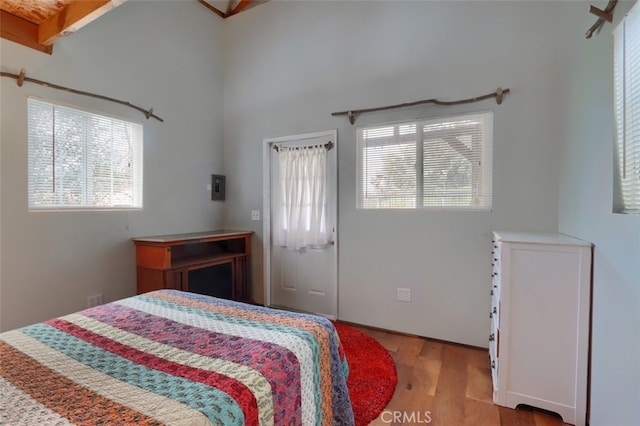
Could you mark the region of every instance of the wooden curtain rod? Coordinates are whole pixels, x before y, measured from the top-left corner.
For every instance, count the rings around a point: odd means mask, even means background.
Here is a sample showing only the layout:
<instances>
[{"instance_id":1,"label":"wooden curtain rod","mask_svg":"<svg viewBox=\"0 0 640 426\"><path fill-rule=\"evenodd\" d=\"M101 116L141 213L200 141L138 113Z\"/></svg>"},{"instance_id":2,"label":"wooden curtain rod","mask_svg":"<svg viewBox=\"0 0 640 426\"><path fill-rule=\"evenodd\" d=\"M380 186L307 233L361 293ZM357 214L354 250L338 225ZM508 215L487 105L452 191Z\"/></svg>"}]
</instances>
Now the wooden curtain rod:
<instances>
[{"instance_id":1,"label":"wooden curtain rod","mask_svg":"<svg viewBox=\"0 0 640 426\"><path fill-rule=\"evenodd\" d=\"M0 76L13 78L17 80L17 84L20 88L25 81L51 88L85 96L92 97L124 105L137 110L143 113L147 119L152 117L161 122L165 121L153 113L153 108L146 110L128 102L104 96L78 90L54 84L33 78L27 77L24 68L22 68L19 75L7 72L0 72Z\"/></svg>"},{"instance_id":2,"label":"wooden curtain rod","mask_svg":"<svg viewBox=\"0 0 640 426\"><path fill-rule=\"evenodd\" d=\"M510 93L510 88L503 89L499 87L495 92L477 97L454 101L441 101L437 99L430 99L381 107L344 111L331 113L332 116L347 115L351 124L353 125L355 121L355 115L362 113L386 110L414 106L429 103L446 106L476 102L491 98L495 98L498 105L502 103L504 95Z\"/></svg>"},{"instance_id":3,"label":"wooden curtain rod","mask_svg":"<svg viewBox=\"0 0 640 426\"><path fill-rule=\"evenodd\" d=\"M587 30L586 34L586 38L590 39L595 32L596 32L604 25L605 21L611 23L613 19L613 11L617 4L618 0L610 0L604 10L599 9L590 4L589 12L599 17L594 24Z\"/></svg>"},{"instance_id":4,"label":"wooden curtain rod","mask_svg":"<svg viewBox=\"0 0 640 426\"><path fill-rule=\"evenodd\" d=\"M325 144L324 145L324 146L327 150L328 151L332 149L334 145L332 141L330 141ZM271 147L277 152L279 152L279 146L275 144ZM305 148L307 147L296 147L293 149L298 149Z\"/></svg>"}]
</instances>

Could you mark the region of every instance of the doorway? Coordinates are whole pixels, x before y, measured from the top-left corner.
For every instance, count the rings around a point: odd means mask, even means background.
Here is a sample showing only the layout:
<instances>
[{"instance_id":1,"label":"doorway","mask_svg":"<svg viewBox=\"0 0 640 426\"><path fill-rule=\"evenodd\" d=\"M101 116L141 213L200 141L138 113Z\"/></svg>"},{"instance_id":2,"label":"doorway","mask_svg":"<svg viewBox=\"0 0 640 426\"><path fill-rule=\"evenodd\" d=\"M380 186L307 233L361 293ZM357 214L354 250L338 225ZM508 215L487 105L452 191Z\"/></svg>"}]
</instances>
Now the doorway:
<instances>
[{"instance_id":1,"label":"doorway","mask_svg":"<svg viewBox=\"0 0 640 426\"><path fill-rule=\"evenodd\" d=\"M337 129L264 140L263 153L264 244L265 266L265 305L317 314L333 319L338 316L337 290L338 284L337 261L338 234L337 221Z\"/></svg>"}]
</instances>

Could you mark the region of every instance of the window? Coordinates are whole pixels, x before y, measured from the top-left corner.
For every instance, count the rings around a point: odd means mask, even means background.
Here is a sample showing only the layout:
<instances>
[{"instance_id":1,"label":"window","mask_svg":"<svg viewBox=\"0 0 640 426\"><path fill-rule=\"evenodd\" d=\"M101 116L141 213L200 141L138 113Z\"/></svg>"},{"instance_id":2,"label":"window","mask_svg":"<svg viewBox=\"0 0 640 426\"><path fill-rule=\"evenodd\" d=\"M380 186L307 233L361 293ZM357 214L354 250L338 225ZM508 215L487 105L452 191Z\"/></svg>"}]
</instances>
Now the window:
<instances>
[{"instance_id":1,"label":"window","mask_svg":"<svg viewBox=\"0 0 640 426\"><path fill-rule=\"evenodd\" d=\"M481 113L418 121L389 124L358 129L358 209L412 209L417 208L440 209L490 210L492 201L492 142L493 112Z\"/></svg>"},{"instance_id":2,"label":"window","mask_svg":"<svg viewBox=\"0 0 640 426\"><path fill-rule=\"evenodd\" d=\"M87 209L142 208L142 156L143 136L142 125L95 114L35 99L28 98L28 192L30 209Z\"/></svg>"},{"instance_id":3,"label":"window","mask_svg":"<svg viewBox=\"0 0 640 426\"><path fill-rule=\"evenodd\" d=\"M616 210L626 213L640 213L640 6L637 2L614 31L614 106L616 137L617 169L618 175L616 179Z\"/></svg>"}]
</instances>

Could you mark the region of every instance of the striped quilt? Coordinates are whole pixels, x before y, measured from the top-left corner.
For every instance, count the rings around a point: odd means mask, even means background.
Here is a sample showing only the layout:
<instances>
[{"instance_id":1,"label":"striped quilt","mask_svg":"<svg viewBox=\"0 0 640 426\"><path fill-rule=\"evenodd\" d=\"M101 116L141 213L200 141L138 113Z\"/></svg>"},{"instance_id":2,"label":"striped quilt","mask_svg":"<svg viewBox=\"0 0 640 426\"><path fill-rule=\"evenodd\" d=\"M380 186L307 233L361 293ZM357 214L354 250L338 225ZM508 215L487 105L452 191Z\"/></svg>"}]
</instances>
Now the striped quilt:
<instances>
[{"instance_id":1,"label":"striped quilt","mask_svg":"<svg viewBox=\"0 0 640 426\"><path fill-rule=\"evenodd\" d=\"M0 334L0 424L5 425L297 425L352 425L354 421L346 384L347 364L336 332L330 321L320 317L274 310L175 290L161 290L132 297L33 325Z\"/></svg>"}]
</instances>

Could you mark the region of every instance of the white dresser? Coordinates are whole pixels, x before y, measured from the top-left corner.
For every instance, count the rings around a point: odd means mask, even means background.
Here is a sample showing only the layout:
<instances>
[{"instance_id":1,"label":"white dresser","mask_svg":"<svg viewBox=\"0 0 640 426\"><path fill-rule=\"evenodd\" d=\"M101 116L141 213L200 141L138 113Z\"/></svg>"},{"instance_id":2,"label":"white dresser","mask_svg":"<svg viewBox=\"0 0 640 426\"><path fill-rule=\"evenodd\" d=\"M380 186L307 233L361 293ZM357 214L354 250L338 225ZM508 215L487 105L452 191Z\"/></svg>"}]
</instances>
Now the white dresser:
<instances>
[{"instance_id":1,"label":"white dresser","mask_svg":"<svg viewBox=\"0 0 640 426\"><path fill-rule=\"evenodd\" d=\"M520 403L558 413L567 424L586 425L590 324L592 244L560 234L551 234L495 231L493 235L492 260L493 265L491 299L491 323L489 352L491 360L494 404L514 408Z\"/></svg>"}]
</instances>

